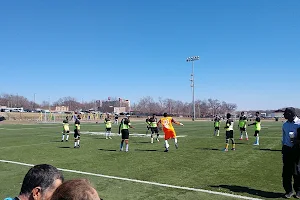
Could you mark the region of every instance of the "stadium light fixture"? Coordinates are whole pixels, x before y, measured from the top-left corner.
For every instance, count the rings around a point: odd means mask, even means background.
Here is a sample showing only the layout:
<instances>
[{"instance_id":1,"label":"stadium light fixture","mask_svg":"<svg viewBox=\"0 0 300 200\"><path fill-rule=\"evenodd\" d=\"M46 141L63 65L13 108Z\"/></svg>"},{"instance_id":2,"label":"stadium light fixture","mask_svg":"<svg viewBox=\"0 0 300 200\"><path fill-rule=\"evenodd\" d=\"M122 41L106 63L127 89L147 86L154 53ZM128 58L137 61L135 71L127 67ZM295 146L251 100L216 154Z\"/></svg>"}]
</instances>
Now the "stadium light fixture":
<instances>
[{"instance_id":1,"label":"stadium light fixture","mask_svg":"<svg viewBox=\"0 0 300 200\"><path fill-rule=\"evenodd\" d=\"M200 57L198 56L192 56L194 57L189 57L185 60L188 62L192 62L192 72L190 82L191 80L192 94L192 98L193 110L193 114L192 121L195 121L195 94L194 85L195 87L194 82L194 61L196 61L200 59Z\"/></svg>"}]
</instances>

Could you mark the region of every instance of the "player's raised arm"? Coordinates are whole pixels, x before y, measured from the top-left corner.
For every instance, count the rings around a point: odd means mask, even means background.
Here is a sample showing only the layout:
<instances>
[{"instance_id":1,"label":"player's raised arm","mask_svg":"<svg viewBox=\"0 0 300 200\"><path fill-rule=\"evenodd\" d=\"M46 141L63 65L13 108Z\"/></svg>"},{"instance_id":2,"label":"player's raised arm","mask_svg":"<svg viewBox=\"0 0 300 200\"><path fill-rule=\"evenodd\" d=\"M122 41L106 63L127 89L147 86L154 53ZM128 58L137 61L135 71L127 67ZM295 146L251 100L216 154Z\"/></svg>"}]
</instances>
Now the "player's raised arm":
<instances>
[{"instance_id":1,"label":"player's raised arm","mask_svg":"<svg viewBox=\"0 0 300 200\"><path fill-rule=\"evenodd\" d=\"M181 123L176 121L172 118L172 120L171 121L176 124L181 126L185 126Z\"/></svg>"}]
</instances>

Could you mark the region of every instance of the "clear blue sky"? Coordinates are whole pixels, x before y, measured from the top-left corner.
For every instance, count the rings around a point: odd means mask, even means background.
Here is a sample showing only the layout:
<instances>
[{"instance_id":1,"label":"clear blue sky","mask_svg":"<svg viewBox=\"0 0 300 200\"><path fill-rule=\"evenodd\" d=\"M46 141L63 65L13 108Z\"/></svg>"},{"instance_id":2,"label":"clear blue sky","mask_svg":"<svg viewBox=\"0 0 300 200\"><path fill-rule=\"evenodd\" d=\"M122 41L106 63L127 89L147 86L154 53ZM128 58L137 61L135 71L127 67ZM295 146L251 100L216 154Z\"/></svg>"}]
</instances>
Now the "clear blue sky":
<instances>
[{"instance_id":1,"label":"clear blue sky","mask_svg":"<svg viewBox=\"0 0 300 200\"><path fill-rule=\"evenodd\" d=\"M23 95L32 101L35 92L37 103L50 98L51 102L63 96L72 96L83 101L105 99L109 96L126 98L134 102L145 96L168 98L190 102L192 98L190 85L191 63L185 62L188 56L200 56L200 60L195 63L195 99L204 99L213 98L238 104L238 109L275 109L286 106L300 107L299 77L300 71L300 0L251 0L246 1L236 0L185 0L153 0L149 1L133 0L118 0L114 1L90 0L53 0L49 1L31 0L26 1L11 0L0 2L0 69L1 78L0 93L9 93Z\"/></svg>"}]
</instances>

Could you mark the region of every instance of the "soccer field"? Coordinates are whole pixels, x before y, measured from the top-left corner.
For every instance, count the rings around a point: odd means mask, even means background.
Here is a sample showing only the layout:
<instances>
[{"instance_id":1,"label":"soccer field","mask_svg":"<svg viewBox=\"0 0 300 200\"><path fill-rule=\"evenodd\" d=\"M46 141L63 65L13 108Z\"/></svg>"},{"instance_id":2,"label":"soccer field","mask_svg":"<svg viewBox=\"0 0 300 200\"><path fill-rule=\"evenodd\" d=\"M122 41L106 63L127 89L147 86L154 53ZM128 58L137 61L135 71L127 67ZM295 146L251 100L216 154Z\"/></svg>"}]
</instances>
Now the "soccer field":
<instances>
[{"instance_id":1,"label":"soccer field","mask_svg":"<svg viewBox=\"0 0 300 200\"><path fill-rule=\"evenodd\" d=\"M91 180L98 192L100 197L107 200L141 199L145 200L204 199L218 199L222 200L235 199L281 199L280 195L284 192L281 183L281 172L282 168L281 155L281 130L282 122L268 122L262 121L262 130L260 136L260 146L254 146L253 127L248 127L249 141L239 140L239 133L236 121L234 133L236 141L236 151L222 152L225 145L225 130L221 129L219 137L213 137L213 122L185 122L185 127L175 126L178 137L179 149L175 149L174 142L170 141L170 149L168 153L164 153L163 138L158 142L150 143L150 135L145 136L146 131L145 122L131 122L135 129L130 129L131 133L128 153L119 151L120 135L113 136L113 140L106 140L104 134L105 124L98 124L82 123L81 128L81 145L80 149L74 149L73 133L71 134L69 142L61 142L62 124L8 125L0 125L1 144L0 149L0 198L18 195L22 180L29 167L24 164L34 164L48 163L62 169L66 179L85 177ZM113 125L112 132L117 134L117 126ZM224 128L224 121L220 126Z\"/></svg>"}]
</instances>

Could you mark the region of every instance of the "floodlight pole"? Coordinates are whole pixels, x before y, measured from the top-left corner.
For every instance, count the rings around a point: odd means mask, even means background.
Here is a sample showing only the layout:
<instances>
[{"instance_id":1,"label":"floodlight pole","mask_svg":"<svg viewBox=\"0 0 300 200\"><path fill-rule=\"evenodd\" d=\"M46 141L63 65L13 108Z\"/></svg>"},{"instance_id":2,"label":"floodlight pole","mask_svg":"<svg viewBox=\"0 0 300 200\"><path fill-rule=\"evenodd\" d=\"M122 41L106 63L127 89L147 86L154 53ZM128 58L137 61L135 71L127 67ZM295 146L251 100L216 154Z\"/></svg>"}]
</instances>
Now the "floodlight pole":
<instances>
[{"instance_id":1,"label":"floodlight pole","mask_svg":"<svg viewBox=\"0 0 300 200\"><path fill-rule=\"evenodd\" d=\"M192 72L190 82L191 80L192 94L192 98L193 110L193 114L192 121L195 121L195 99L194 80L194 61L201 59L198 57L200 56L192 56L194 57L189 57L185 60L188 62L192 62Z\"/></svg>"}]
</instances>

